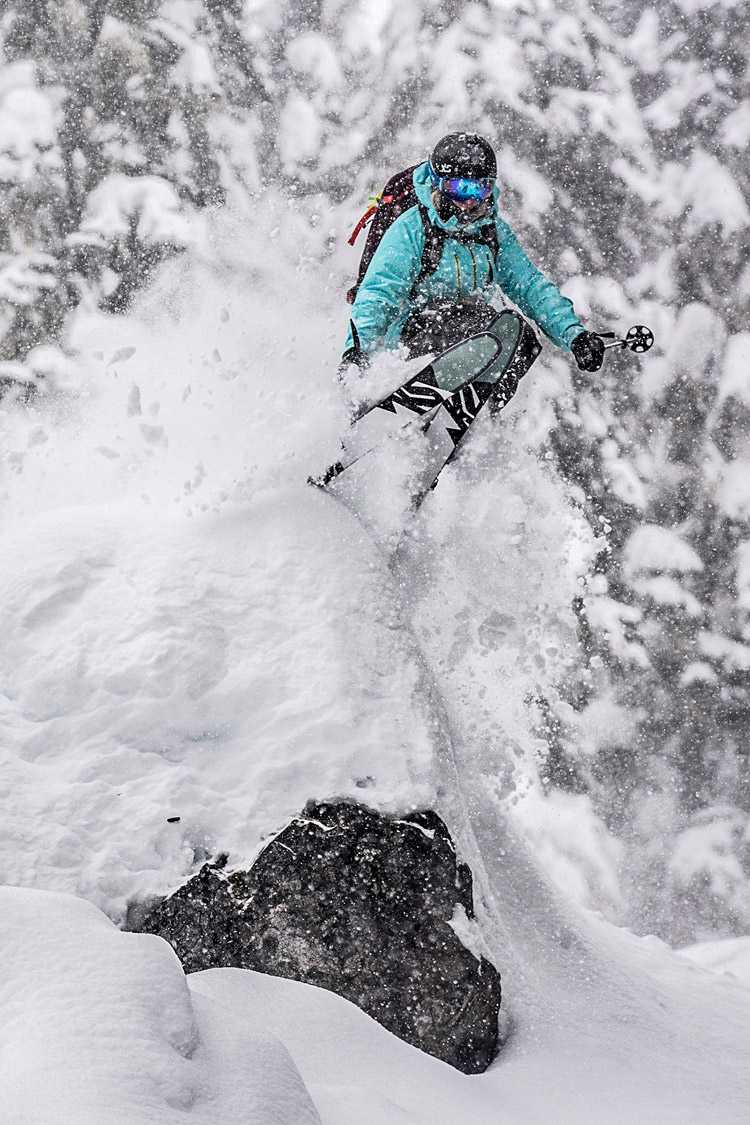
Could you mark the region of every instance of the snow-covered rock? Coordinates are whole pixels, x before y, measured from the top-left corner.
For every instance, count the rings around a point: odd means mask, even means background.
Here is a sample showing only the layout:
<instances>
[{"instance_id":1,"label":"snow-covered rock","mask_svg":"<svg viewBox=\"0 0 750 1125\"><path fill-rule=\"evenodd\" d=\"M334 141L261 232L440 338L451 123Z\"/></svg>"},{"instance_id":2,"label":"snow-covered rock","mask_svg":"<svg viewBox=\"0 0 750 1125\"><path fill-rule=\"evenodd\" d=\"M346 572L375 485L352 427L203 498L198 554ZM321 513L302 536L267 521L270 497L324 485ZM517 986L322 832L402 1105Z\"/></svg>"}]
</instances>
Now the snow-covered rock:
<instances>
[{"instance_id":1,"label":"snow-covered rock","mask_svg":"<svg viewBox=\"0 0 750 1125\"><path fill-rule=\"evenodd\" d=\"M459 862L448 830L439 816L427 810L386 817L359 802L309 803L302 813L268 843L249 871L223 871L223 865L205 865L197 875L169 897L130 908L128 927L162 936L171 943L187 971L220 966L241 967L312 983L348 998L399 1037L466 1073L481 1073L490 1065L498 1044L498 1019L501 993L499 972L488 959L473 954L448 923L459 907L465 917L474 918L472 876L467 866Z\"/></svg>"}]
</instances>

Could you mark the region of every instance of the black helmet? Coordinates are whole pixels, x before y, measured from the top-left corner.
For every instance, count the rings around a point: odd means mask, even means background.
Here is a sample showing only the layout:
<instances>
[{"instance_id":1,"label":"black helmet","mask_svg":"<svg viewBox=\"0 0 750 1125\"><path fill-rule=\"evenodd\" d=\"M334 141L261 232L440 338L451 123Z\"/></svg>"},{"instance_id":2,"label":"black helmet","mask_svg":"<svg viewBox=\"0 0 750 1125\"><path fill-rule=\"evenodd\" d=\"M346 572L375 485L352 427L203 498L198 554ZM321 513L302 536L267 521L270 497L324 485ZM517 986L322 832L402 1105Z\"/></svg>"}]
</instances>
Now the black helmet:
<instances>
[{"instance_id":1,"label":"black helmet","mask_svg":"<svg viewBox=\"0 0 750 1125\"><path fill-rule=\"evenodd\" d=\"M497 163L494 151L488 141L474 133L453 133L445 136L437 142L430 157L430 163L437 176L446 179L460 177L475 179L495 179L497 174Z\"/></svg>"}]
</instances>

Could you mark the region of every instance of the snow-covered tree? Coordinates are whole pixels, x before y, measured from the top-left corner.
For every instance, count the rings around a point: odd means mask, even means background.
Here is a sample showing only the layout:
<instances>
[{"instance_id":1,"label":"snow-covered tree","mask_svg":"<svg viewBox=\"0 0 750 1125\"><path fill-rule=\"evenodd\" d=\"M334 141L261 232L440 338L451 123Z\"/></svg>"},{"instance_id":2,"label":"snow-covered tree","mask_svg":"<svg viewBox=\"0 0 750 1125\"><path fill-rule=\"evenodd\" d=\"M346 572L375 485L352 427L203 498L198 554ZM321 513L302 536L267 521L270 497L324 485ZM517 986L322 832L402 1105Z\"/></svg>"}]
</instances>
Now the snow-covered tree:
<instances>
[{"instance_id":1,"label":"snow-covered tree","mask_svg":"<svg viewBox=\"0 0 750 1125\"><path fill-rule=\"evenodd\" d=\"M190 210L221 199L218 165L209 140L205 121L219 93L208 53L184 21L193 5L164 5L147 0L45 0L22 4L5 1L0 7L0 31L6 64L0 90L0 278L5 303L0 354L5 361L26 362L29 379L35 372L33 349L43 343L62 343L65 318L86 287L109 309L122 310L159 261L182 248L189 239Z\"/></svg>"}]
</instances>

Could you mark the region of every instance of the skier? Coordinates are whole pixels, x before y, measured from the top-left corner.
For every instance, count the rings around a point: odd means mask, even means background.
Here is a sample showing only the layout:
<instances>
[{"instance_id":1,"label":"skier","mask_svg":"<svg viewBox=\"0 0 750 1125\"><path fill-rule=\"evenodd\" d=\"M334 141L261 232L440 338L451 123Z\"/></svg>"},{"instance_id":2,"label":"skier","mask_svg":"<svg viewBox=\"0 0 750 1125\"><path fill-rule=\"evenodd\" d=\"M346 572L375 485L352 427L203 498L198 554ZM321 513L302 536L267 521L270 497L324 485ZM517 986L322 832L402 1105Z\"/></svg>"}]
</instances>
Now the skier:
<instances>
[{"instance_id":1,"label":"skier","mask_svg":"<svg viewBox=\"0 0 750 1125\"><path fill-rule=\"evenodd\" d=\"M366 369L374 351L404 344L410 356L439 353L481 332L491 330L498 313L488 302L500 290L560 348L571 351L580 370L595 372L601 367L605 348L600 336L584 329L571 303L529 260L507 223L498 215L497 158L489 142L473 133L451 133L437 142L428 160L416 166L407 185L411 200L382 235L354 299L347 342L340 369L343 374L350 363Z\"/></svg>"}]
</instances>

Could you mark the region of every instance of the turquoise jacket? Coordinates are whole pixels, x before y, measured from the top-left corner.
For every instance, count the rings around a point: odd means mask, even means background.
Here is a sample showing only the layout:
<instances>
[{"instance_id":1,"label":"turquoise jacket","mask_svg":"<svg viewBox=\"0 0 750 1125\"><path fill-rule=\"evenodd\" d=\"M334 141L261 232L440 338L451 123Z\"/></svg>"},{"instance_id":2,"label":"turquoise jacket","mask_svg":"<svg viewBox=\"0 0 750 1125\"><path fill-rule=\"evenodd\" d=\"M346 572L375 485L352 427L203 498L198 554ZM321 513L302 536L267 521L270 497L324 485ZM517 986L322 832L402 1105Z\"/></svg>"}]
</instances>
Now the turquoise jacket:
<instances>
[{"instance_id":1,"label":"turquoise jacket","mask_svg":"<svg viewBox=\"0 0 750 1125\"><path fill-rule=\"evenodd\" d=\"M498 288L559 347L569 350L570 344L583 329L572 304L531 262L508 225L497 214L498 189L494 189L495 207L493 213L474 224L459 225L454 215L445 222L439 219L431 200L432 187L426 162L414 169L413 180L417 196L427 209L432 222L450 231L460 229L464 237L488 222L496 223L499 250L494 260L490 249L482 243L461 242L447 237L437 271L424 279L412 296L412 290L420 272L425 235L419 208L414 206L400 216L385 233L373 257L352 308L351 318L357 330L360 345L366 353L397 346L405 323L414 310L435 299L475 295L490 301ZM350 327L346 349L354 344Z\"/></svg>"}]
</instances>

